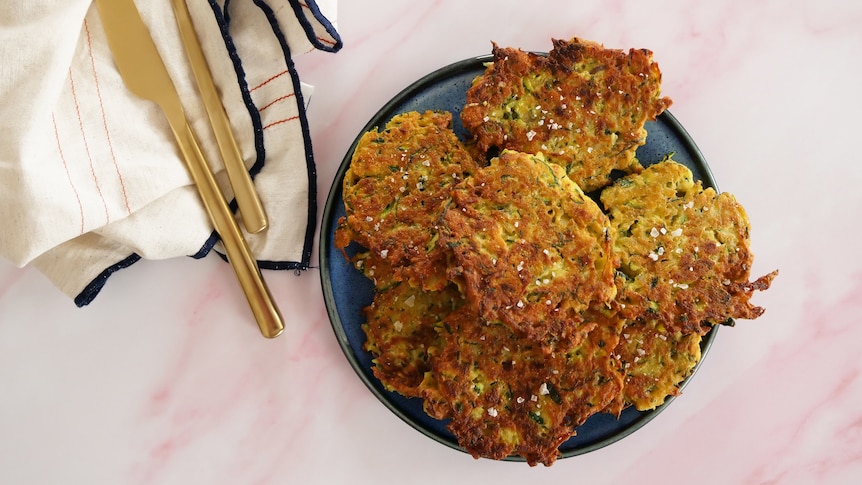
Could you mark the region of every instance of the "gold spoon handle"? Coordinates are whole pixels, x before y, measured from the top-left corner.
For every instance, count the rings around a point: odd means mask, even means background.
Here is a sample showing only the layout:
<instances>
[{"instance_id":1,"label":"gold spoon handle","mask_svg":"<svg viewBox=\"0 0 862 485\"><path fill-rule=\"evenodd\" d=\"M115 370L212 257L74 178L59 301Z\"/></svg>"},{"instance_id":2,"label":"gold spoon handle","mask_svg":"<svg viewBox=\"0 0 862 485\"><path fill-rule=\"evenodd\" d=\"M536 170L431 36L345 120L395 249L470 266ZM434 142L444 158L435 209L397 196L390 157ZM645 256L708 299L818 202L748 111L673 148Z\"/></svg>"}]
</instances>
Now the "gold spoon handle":
<instances>
[{"instance_id":1,"label":"gold spoon handle","mask_svg":"<svg viewBox=\"0 0 862 485\"><path fill-rule=\"evenodd\" d=\"M265 338L274 338L281 334L284 328L283 319L264 281L257 264L225 199L218 186L214 176L202 153L199 145L187 121L184 125L174 132L177 141L202 200L205 208L217 232L221 237L228 260L234 270L262 334Z\"/></svg>"},{"instance_id":2,"label":"gold spoon handle","mask_svg":"<svg viewBox=\"0 0 862 485\"><path fill-rule=\"evenodd\" d=\"M265 229L268 224L265 210L246 167L237 143L232 133L229 121L222 104L200 44L185 0L172 0L172 4L184 47L207 112L242 219L244 226L249 233L256 233Z\"/></svg>"}]
</instances>

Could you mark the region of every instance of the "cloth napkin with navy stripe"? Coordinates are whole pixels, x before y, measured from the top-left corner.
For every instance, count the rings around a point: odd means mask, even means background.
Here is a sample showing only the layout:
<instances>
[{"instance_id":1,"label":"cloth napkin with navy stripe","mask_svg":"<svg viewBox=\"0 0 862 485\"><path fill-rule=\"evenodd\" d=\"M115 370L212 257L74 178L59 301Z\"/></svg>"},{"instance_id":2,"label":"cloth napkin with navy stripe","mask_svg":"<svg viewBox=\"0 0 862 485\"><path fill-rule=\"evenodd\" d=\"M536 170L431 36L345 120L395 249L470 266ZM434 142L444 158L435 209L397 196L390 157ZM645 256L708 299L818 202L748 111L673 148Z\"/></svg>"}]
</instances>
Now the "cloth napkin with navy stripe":
<instances>
[{"instance_id":1,"label":"cloth napkin with navy stripe","mask_svg":"<svg viewBox=\"0 0 862 485\"><path fill-rule=\"evenodd\" d=\"M3 2L0 13L0 255L18 265L34 265L79 306L90 304L114 272L143 259L165 259L183 256L204 257L218 249L218 239L200 201L162 112L155 103L137 98L127 90L113 62L95 4L87 0L44 0L37 2ZM187 0L194 24L242 153L269 216L269 228L261 234L245 235L262 268L304 271L309 267L317 213L315 167L305 108L313 87L302 83L291 59L316 50L336 53L342 46L335 24L335 0ZM168 0L149 0L136 2L180 94L192 126L229 202L233 198Z\"/></svg>"}]
</instances>

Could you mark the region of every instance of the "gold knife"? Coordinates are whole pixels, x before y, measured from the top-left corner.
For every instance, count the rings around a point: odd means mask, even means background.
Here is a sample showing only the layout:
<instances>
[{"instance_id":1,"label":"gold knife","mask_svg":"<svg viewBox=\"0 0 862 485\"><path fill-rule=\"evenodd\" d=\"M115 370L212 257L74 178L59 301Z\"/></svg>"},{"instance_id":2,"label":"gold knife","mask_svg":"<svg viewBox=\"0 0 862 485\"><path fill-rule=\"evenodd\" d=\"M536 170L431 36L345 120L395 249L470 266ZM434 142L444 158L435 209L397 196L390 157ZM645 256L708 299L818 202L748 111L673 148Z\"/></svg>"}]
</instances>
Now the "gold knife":
<instances>
[{"instance_id":1,"label":"gold knife","mask_svg":"<svg viewBox=\"0 0 862 485\"><path fill-rule=\"evenodd\" d=\"M267 218L263 206L244 163L243 158L231 130L230 125L193 25L188 7L184 0L171 0L183 44L207 112L224 164L246 230L251 233L258 233L267 227Z\"/></svg>"},{"instance_id":2,"label":"gold knife","mask_svg":"<svg viewBox=\"0 0 862 485\"><path fill-rule=\"evenodd\" d=\"M236 221L202 153L198 142L188 122L179 96L146 26L143 22L133 0L96 0L99 12L115 62L124 81L131 92L140 97L156 102L163 110L205 207L217 233L221 236L228 259L235 271L262 334L269 339L280 335L284 328L282 316L275 304Z\"/></svg>"}]
</instances>

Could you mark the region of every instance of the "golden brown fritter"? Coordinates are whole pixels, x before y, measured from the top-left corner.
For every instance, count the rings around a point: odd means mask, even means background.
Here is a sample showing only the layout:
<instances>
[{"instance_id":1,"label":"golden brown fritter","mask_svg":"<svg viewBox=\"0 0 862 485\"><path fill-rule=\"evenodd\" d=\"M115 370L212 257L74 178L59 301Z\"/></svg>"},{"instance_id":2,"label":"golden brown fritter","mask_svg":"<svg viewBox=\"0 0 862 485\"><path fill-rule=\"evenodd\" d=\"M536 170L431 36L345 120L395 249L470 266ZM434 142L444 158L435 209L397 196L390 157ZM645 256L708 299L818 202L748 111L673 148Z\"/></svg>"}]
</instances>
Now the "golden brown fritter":
<instances>
[{"instance_id":1,"label":"golden brown fritter","mask_svg":"<svg viewBox=\"0 0 862 485\"><path fill-rule=\"evenodd\" d=\"M418 397L422 395L420 385L429 369L428 356L429 349L439 347L441 340L435 327L461 306L463 299L456 286L450 285L439 291L424 291L402 281L377 291L371 305L365 308L366 323L362 327L366 336L365 350L371 353L375 364L372 369L375 375L388 390L395 391L407 397Z\"/></svg>"},{"instance_id":2,"label":"golden brown fritter","mask_svg":"<svg viewBox=\"0 0 862 485\"><path fill-rule=\"evenodd\" d=\"M423 113L413 112L395 116L382 132L372 130L363 135L357 145L343 182L343 193L346 215L339 223L335 245L343 249L353 240L390 265L395 279L409 279L429 290L441 289L446 283L445 277L428 278L444 253L437 243L437 224L451 186L476 169L475 163L451 129L451 113L428 111Z\"/></svg>"},{"instance_id":3,"label":"golden brown fritter","mask_svg":"<svg viewBox=\"0 0 862 485\"><path fill-rule=\"evenodd\" d=\"M615 294L614 267L607 219L596 204L567 177L561 167L545 162L541 156L505 150L500 156L451 189L451 202L444 212L441 242L454 255L449 273L452 278L463 278L465 297L483 319L495 323L501 321L526 338L539 341L564 337L576 329L581 319L580 313L594 303L608 303Z\"/></svg>"},{"instance_id":4,"label":"golden brown fritter","mask_svg":"<svg viewBox=\"0 0 862 485\"><path fill-rule=\"evenodd\" d=\"M613 405L609 407L608 412L618 415L625 406L632 405L639 411L651 410L664 403L667 397L678 395L680 385L690 374L701 358L700 342L702 338L699 333L683 334L679 331L669 332L656 322L657 321L628 321L622 331L622 337L614 351L614 357L618 362L624 375L624 387Z\"/></svg>"},{"instance_id":5,"label":"golden brown fritter","mask_svg":"<svg viewBox=\"0 0 862 485\"><path fill-rule=\"evenodd\" d=\"M606 186L612 171L637 172L641 167L635 156L635 150L645 142L645 122L653 119L671 104L670 99L660 97L661 72L650 51L644 49L618 50L605 48L599 44L575 38L569 41L554 40L552 50L545 56L493 45L493 61L467 91L467 102L461 114L465 128L472 134L479 150L509 149L530 153L542 152L548 160L565 167L569 176L587 192Z\"/></svg>"},{"instance_id":6,"label":"golden brown fritter","mask_svg":"<svg viewBox=\"0 0 862 485\"><path fill-rule=\"evenodd\" d=\"M625 280L616 299L625 306L622 311L626 318L655 320L670 332L705 333L712 325L724 323L736 318L752 319L762 315L763 309L749 303L753 290L767 290L777 271L749 282L753 254L750 249L749 222L745 211L731 194L720 194L693 181L691 171L683 165L667 160L648 167L642 173L624 177L602 192L601 201L609 212L615 238L614 250L620 259L620 271Z\"/></svg>"},{"instance_id":7,"label":"golden brown fritter","mask_svg":"<svg viewBox=\"0 0 862 485\"><path fill-rule=\"evenodd\" d=\"M558 447L573 435L575 427L610 404L622 389L622 380L611 357L611 351L617 344L622 320L603 310L587 312L586 323L577 336L556 342L553 351L520 337L506 325L487 323L465 306L437 327L445 343L430 356L433 380L426 380L426 409L433 417L450 419L449 428L463 447L475 457L501 459L514 454L523 457L531 466L540 463L551 465L559 455Z\"/></svg>"}]
</instances>

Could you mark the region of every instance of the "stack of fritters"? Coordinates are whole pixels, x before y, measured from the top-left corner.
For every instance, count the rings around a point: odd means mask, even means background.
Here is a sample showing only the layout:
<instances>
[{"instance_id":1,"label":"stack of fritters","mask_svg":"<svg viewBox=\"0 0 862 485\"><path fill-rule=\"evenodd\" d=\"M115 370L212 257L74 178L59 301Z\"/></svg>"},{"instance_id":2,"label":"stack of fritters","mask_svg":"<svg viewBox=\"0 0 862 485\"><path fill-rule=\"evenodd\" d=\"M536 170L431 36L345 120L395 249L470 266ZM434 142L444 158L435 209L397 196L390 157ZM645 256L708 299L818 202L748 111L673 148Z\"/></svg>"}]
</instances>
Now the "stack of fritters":
<instances>
[{"instance_id":1,"label":"stack of fritters","mask_svg":"<svg viewBox=\"0 0 862 485\"><path fill-rule=\"evenodd\" d=\"M470 135L468 151L451 130L451 114L438 112L407 113L394 117L382 131L372 130L359 140L342 186L346 212L336 232L336 247L345 248L354 241L364 248L351 261L376 284L375 300L365 309L366 350L374 357L373 371L387 389L422 400L429 416L449 420L448 428L472 456L499 459L518 454L530 464L553 464L559 448L589 416L601 412L619 413L627 407L651 410L679 392L679 386L700 359L700 339L713 325L758 317L764 310L749 303L753 291L768 288L776 272L749 282L752 259L747 215L732 196L701 187L687 168L668 159L643 169L634 154L646 137L645 125L671 103L660 94L660 73L648 50L631 50L628 54L576 39L556 42L548 57L494 47L494 61L471 87L461 116ZM600 190L602 208L584 192ZM609 186L616 170L630 173Z\"/></svg>"}]
</instances>

